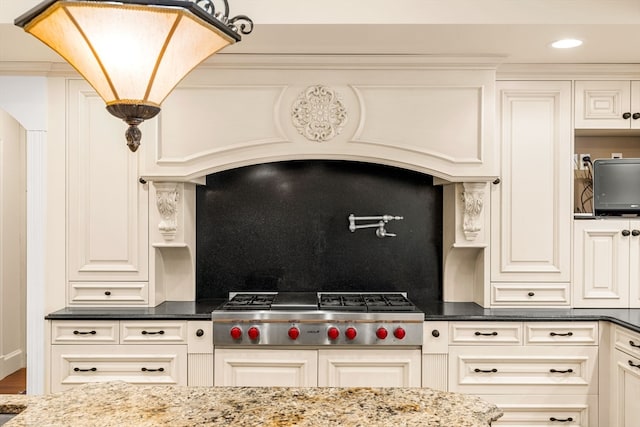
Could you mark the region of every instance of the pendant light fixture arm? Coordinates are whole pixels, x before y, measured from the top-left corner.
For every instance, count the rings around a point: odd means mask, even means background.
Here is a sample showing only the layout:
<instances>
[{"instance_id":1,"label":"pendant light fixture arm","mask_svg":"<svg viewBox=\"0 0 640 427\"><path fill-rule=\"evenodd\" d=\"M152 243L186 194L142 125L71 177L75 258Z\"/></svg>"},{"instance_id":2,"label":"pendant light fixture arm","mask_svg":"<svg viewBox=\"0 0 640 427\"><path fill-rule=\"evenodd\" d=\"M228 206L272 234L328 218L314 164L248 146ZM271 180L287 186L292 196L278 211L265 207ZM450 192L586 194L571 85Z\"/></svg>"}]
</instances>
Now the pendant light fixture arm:
<instances>
[{"instance_id":1,"label":"pendant light fixture arm","mask_svg":"<svg viewBox=\"0 0 640 427\"><path fill-rule=\"evenodd\" d=\"M244 35L252 33L253 27L253 21L245 15L239 15L229 18L229 7L228 0L221 0L224 6L224 11L216 11L214 0L190 0L199 6L208 13L226 25L230 26L233 32L239 32ZM241 24L236 25L236 21Z\"/></svg>"}]
</instances>

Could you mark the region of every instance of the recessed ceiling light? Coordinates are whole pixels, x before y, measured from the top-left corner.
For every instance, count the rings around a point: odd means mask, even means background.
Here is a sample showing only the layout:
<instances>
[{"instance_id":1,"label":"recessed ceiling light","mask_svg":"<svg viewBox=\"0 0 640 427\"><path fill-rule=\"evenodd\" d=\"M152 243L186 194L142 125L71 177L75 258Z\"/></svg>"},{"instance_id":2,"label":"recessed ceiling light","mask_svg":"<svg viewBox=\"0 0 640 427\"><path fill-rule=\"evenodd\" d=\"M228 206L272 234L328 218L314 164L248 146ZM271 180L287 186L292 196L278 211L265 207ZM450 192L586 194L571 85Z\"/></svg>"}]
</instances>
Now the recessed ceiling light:
<instances>
[{"instance_id":1,"label":"recessed ceiling light","mask_svg":"<svg viewBox=\"0 0 640 427\"><path fill-rule=\"evenodd\" d=\"M581 40L573 39L564 39L553 42L551 46L555 48L564 49L568 48L572 48L580 46L583 42Z\"/></svg>"}]
</instances>

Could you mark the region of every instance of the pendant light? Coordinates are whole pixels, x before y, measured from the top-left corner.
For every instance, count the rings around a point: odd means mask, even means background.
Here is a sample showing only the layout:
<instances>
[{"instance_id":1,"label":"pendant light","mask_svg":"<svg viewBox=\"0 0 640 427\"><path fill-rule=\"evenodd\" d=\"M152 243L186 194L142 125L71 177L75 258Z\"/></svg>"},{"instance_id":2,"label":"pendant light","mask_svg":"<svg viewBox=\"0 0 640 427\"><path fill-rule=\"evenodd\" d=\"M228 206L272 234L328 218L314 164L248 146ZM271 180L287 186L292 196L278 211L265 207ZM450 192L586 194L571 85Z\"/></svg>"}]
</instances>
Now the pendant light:
<instances>
[{"instance_id":1,"label":"pendant light","mask_svg":"<svg viewBox=\"0 0 640 427\"><path fill-rule=\"evenodd\" d=\"M107 110L113 115L124 120L129 126L125 134L129 148L136 152L141 139L140 123L157 115L162 102L174 88L190 71L207 58L227 46L241 40L241 34L250 34L254 23L244 14L229 18L228 0L221 0L214 5L214 0L46 0L16 19L15 23L57 52L86 79L106 103Z\"/></svg>"}]
</instances>

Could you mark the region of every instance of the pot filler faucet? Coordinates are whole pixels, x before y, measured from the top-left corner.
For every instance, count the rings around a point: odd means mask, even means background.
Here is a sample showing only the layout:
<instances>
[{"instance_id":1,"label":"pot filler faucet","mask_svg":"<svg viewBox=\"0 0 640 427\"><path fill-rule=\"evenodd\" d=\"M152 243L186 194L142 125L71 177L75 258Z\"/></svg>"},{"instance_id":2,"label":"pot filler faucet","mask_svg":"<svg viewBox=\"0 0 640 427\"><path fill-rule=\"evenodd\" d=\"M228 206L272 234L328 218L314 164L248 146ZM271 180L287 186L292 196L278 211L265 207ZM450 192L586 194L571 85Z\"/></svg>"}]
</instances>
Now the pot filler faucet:
<instances>
[{"instance_id":1,"label":"pot filler faucet","mask_svg":"<svg viewBox=\"0 0 640 427\"><path fill-rule=\"evenodd\" d=\"M374 216L355 216L354 214L350 214L348 218L349 218L349 230L354 233L357 229L366 228L376 228L376 234L379 238L383 238L388 236L395 237L396 234L387 232L385 228L386 223L392 220L401 220L404 218L401 216L386 215ZM356 225L356 221L360 221L377 221L375 222L366 224Z\"/></svg>"}]
</instances>

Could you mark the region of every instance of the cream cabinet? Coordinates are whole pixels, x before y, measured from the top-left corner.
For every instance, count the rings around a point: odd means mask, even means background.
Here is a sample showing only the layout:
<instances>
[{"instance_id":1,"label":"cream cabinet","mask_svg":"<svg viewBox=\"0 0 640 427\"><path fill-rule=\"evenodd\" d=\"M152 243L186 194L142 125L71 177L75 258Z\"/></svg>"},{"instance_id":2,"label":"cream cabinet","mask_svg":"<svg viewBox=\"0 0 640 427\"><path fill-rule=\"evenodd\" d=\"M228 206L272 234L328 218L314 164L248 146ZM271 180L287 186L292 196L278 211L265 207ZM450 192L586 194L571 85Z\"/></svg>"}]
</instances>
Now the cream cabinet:
<instances>
[{"instance_id":1,"label":"cream cabinet","mask_svg":"<svg viewBox=\"0 0 640 427\"><path fill-rule=\"evenodd\" d=\"M266 386L301 387L319 386L324 387L421 387L421 354L419 349L331 349L314 348L302 349L283 349L279 348L261 349L245 348L241 349L231 348L215 348L214 382L215 386Z\"/></svg>"},{"instance_id":2,"label":"cream cabinet","mask_svg":"<svg viewBox=\"0 0 640 427\"><path fill-rule=\"evenodd\" d=\"M500 396L492 395L479 395L483 399L498 405L503 412L503 417L491 423L491 427L521 427L525 426L546 427L560 426L581 427L598 427L598 411L597 396L589 395L559 395L555 394L546 396L530 395L504 395Z\"/></svg>"},{"instance_id":3,"label":"cream cabinet","mask_svg":"<svg viewBox=\"0 0 640 427\"><path fill-rule=\"evenodd\" d=\"M317 371L318 367L317 350L281 349L219 349L215 348L214 385L219 386L255 386L310 387L318 385Z\"/></svg>"},{"instance_id":4,"label":"cream cabinet","mask_svg":"<svg viewBox=\"0 0 640 427\"><path fill-rule=\"evenodd\" d=\"M51 350L50 359L51 391L55 392L83 383L119 380L139 384L160 384L213 386L213 354L212 327L210 321L157 320L117 320L91 321L57 320L51 322Z\"/></svg>"},{"instance_id":5,"label":"cream cabinet","mask_svg":"<svg viewBox=\"0 0 640 427\"><path fill-rule=\"evenodd\" d=\"M133 154L126 147L124 137L125 125L111 117L104 107L104 103L88 84L81 80L68 80L67 87L67 276L68 281L67 302L69 306L129 305L146 306L149 299L148 276L148 185L139 183L139 153Z\"/></svg>"},{"instance_id":6,"label":"cream cabinet","mask_svg":"<svg viewBox=\"0 0 640 427\"><path fill-rule=\"evenodd\" d=\"M495 181L491 188L491 275L490 305L495 306L542 306L570 304L569 289L571 270L570 244L571 228L571 170L566 165L571 156L571 83L567 81L511 81L497 83L497 114L501 155L500 179Z\"/></svg>"},{"instance_id":7,"label":"cream cabinet","mask_svg":"<svg viewBox=\"0 0 640 427\"><path fill-rule=\"evenodd\" d=\"M612 364L611 369L611 389L609 401L610 409L610 427L636 427L640 419L640 407L637 400L640 395L640 334L631 331L619 326L615 326L614 331Z\"/></svg>"},{"instance_id":8,"label":"cream cabinet","mask_svg":"<svg viewBox=\"0 0 640 427\"><path fill-rule=\"evenodd\" d=\"M494 425L503 426L541 426L562 425L594 427L598 425L599 364L599 324L595 322L497 322L449 322L448 377L448 390L477 395L498 405L506 414Z\"/></svg>"},{"instance_id":9,"label":"cream cabinet","mask_svg":"<svg viewBox=\"0 0 640 427\"><path fill-rule=\"evenodd\" d=\"M616 219L605 219L601 220L574 220L574 294L573 303L574 307L600 307L633 308L640 307L640 220Z\"/></svg>"},{"instance_id":10,"label":"cream cabinet","mask_svg":"<svg viewBox=\"0 0 640 427\"><path fill-rule=\"evenodd\" d=\"M320 349L318 356L318 386L325 387L421 387L421 354L419 349L380 350L376 349L372 350L365 349L325 350Z\"/></svg>"},{"instance_id":11,"label":"cream cabinet","mask_svg":"<svg viewBox=\"0 0 640 427\"><path fill-rule=\"evenodd\" d=\"M213 326L212 322L207 319L202 321L191 321L187 322L187 346L188 368L188 386L213 386L214 368Z\"/></svg>"},{"instance_id":12,"label":"cream cabinet","mask_svg":"<svg viewBox=\"0 0 640 427\"><path fill-rule=\"evenodd\" d=\"M620 80L616 81L575 81L575 128L580 129L640 129L640 81Z\"/></svg>"}]
</instances>

